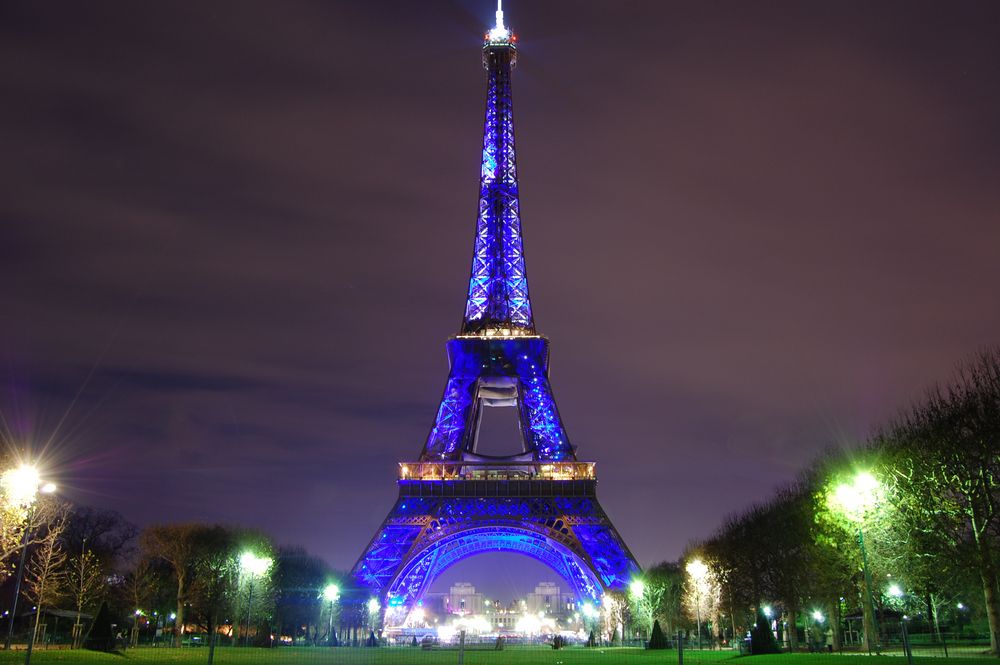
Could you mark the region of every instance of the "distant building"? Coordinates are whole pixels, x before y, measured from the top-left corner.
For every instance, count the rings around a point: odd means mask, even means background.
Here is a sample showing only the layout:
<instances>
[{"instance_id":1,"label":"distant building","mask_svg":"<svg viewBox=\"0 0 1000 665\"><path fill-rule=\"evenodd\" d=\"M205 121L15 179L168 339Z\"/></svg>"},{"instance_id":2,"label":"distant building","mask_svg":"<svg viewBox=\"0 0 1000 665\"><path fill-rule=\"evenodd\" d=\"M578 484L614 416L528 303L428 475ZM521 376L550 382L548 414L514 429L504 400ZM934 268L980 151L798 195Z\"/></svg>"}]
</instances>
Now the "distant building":
<instances>
[{"instance_id":1,"label":"distant building","mask_svg":"<svg viewBox=\"0 0 1000 665\"><path fill-rule=\"evenodd\" d=\"M502 633L512 632L515 630L518 620L523 614L523 607L524 601L513 601L509 604L505 604L498 600L492 600L487 603L485 614L495 632Z\"/></svg>"},{"instance_id":2,"label":"distant building","mask_svg":"<svg viewBox=\"0 0 1000 665\"><path fill-rule=\"evenodd\" d=\"M462 616L471 615L479 615L484 613L485 605L483 594L477 593L474 586L469 583L462 582L452 585L445 600L445 612L455 614Z\"/></svg>"},{"instance_id":3,"label":"distant building","mask_svg":"<svg viewBox=\"0 0 1000 665\"><path fill-rule=\"evenodd\" d=\"M572 594L564 593L557 584L550 582L541 582L535 587L534 592L527 594L525 601L525 609L527 613L536 614L543 612L547 615L557 618L564 619L574 614L576 599Z\"/></svg>"},{"instance_id":4,"label":"distant building","mask_svg":"<svg viewBox=\"0 0 1000 665\"><path fill-rule=\"evenodd\" d=\"M536 616L541 615L559 621L561 626L570 627L578 623L574 617L578 610L575 596L562 590L557 583L541 582L535 586L534 591L521 598L508 603L494 598L486 598L484 594L477 591L473 583L459 582L451 586L447 592L432 592L425 594L422 603L428 625L451 623L457 617L482 617L489 622L491 630L501 634L515 632L521 619L527 615Z\"/></svg>"}]
</instances>

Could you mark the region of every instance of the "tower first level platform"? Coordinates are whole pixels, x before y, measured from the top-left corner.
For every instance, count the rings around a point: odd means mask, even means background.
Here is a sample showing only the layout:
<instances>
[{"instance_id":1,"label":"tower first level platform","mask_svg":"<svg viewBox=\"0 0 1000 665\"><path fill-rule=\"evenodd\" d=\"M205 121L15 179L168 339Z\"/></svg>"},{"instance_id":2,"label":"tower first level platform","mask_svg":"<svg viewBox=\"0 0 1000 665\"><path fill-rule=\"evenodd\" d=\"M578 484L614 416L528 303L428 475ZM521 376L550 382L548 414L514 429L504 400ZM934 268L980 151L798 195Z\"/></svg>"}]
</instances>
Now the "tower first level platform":
<instances>
[{"instance_id":1,"label":"tower first level platform","mask_svg":"<svg viewBox=\"0 0 1000 665\"><path fill-rule=\"evenodd\" d=\"M399 464L398 499L354 569L355 578L366 587L382 590L390 623L403 618L428 589L435 578L454 563L476 554L488 552L518 552L544 563L561 576L578 599L599 603L606 589L623 589L640 570L597 499L594 462L466 462L420 462Z\"/></svg>"}]
</instances>

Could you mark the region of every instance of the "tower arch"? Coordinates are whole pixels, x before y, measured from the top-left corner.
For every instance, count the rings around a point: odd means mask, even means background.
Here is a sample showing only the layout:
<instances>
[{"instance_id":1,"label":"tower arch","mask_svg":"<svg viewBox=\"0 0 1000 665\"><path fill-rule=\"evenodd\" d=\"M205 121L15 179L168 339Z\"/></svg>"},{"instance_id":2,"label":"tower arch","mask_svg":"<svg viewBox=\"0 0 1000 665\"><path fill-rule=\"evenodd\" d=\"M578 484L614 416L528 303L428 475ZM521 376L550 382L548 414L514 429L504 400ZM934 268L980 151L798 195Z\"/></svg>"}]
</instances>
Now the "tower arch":
<instances>
[{"instance_id":1,"label":"tower arch","mask_svg":"<svg viewBox=\"0 0 1000 665\"><path fill-rule=\"evenodd\" d=\"M450 567L468 558L488 552L509 552L523 555L545 564L564 580L578 600L599 603L604 591L596 572L585 555L574 551L570 545L541 530L522 525L506 524L494 524L460 528L427 543L400 565L397 574L386 586L385 599L389 614L404 614L420 600L436 579Z\"/></svg>"}]
</instances>

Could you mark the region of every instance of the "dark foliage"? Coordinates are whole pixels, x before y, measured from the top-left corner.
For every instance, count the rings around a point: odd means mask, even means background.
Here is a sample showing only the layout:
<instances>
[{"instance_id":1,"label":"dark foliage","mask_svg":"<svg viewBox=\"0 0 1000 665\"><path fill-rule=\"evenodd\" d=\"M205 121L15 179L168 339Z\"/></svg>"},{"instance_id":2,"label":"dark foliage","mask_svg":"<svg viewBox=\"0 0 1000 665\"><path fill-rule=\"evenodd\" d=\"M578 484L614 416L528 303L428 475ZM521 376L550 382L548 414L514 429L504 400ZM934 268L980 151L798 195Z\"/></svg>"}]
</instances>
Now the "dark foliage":
<instances>
[{"instance_id":1,"label":"dark foliage","mask_svg":"<svg viewBox=\"0 0 1000 665\"><path fill-rule=\"evenodd\" d=\"M778 653L779 649L770 627L770 622L759 607L758 609L755 623L751 631L751 654L756 655L771 654Z\"/></svg>"},{"instance_id":2,"label":"dark foliage","mask_svg":"<svg viewBox=\"0 0 1000 665\"><path fill-rule=\"evenodd\" d=\"M89 650L105 652L111 652L115 650L115 637L112 626L112 618L111 613L106 602L101 605L99 612L95 618L90 631L83 644L84 648Z\"/></svg>"},{"instance_id":3,"label":"dark foliage","mask_svg":"<svg viewBox=\"0 0 1000 665\"><path fill-rule=\"evenodd\" d=\"M650 637L648 647L650 649L667 649L669 645L668 641L660 625L659 620L655 620L653 626Z\"/></svg>"}]
</instances>

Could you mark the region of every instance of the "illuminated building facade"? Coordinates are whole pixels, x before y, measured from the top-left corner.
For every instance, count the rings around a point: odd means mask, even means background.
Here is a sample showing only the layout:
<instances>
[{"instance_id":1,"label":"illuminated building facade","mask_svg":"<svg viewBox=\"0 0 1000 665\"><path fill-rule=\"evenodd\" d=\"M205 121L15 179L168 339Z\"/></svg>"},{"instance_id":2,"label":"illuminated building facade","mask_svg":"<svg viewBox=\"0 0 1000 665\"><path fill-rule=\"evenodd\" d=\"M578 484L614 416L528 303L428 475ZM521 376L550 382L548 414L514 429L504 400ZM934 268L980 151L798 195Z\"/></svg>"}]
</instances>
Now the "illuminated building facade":
<instances>
[{"instance_id":1,"label":"illuminated building facade","mask_svg":"<svg viewBox=\"0 0 1000 665\"><path fill-rule=\"evenodd\" d=\"M576 600L599 602L606 590L624 590L639 568L596 498L596 464L578 460L558 412L549 381L549 340L535 331L524 261L512 112L511 75L517 59L516 37L504 26L502 10L498 9L496 26L486 35L482 52L488 80L477 223L468 295L460 333L446 342L451 367L436 417L418 461L399 465L399 498L352 570L356 582L381 597L390 624L401 621L427 591L432 581L452 564L479 553L503 551L521 553L547 564L564 579ZM477 449L479 428L484 408L516 408L520 434L519 451L503 457L483 455Z\"/></svg>"}]
</instances>

